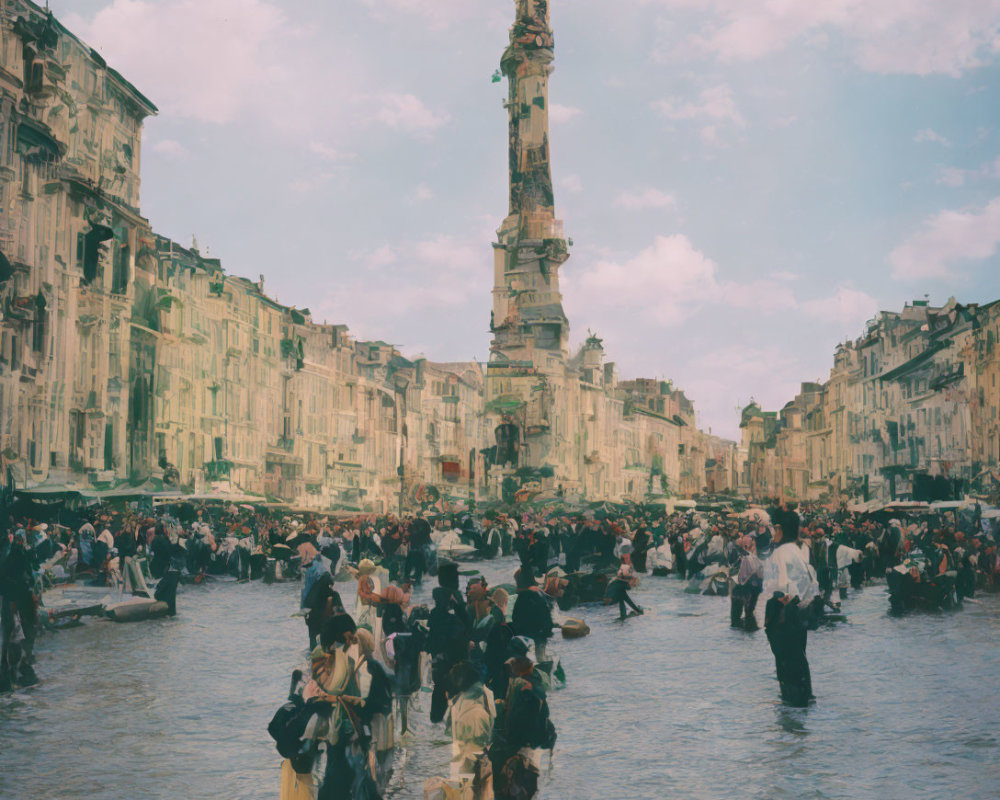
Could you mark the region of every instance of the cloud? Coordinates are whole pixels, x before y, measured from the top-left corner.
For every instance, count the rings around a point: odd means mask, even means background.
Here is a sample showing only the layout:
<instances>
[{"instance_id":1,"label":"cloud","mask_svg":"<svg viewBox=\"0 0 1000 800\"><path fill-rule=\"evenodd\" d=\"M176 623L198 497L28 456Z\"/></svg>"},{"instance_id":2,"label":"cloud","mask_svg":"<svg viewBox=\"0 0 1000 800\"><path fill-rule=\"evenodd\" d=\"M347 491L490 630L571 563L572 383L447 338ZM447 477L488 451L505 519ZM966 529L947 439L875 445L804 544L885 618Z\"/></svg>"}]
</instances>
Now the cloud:
<instances>
[{"instance_id":1,"label":"cloud","mask_svg":"<svg viewBox=\"0 0 1000 800\"><path fill-rule=\"evenodd\" d=\"M575 174L569 174L558 181L558 185L563 189L570 193L579 193L583 191L583 185L580 177Z\"/></svg>"},{"instance_id":2,"label":"cloud","mask_svg":"<svg viewBox=\"0 0 1000 800\"><path fill-rule=\"evenodd\" d=\"M581 273L564 276L564 289L573 303L589 307L619 307L633 320L637 313L643 322L666 328L682 323L708 307L749 310L767 314L779 311L800 314L811 320L843 326L850 330L859 329L878 309L877 300L867 293L849 286L841 286L830 296L800 301L789 284L797 277L793 273L776 272L767 277L745 281L725 279L718 265L695 247L686 236L678 234L670 236L657 236L651 245L631 258L619 259L604 257Z\"/></svg>"},{"instance_id":3,"label":"cloud","mask_svg":"<svg viewBox=\"0 0 1000 800\"><path fill-rule=\"evenodd\" d=\"M344 152L327 144L318 141L314 141L309 144L309 151L327 161L336 162L347 160L354 158L354 154Z\"/></svg>"},{"instance_id":4,"label":"cloud","mask_svg":"<svg viewBox=\"0 0 1000 800\"><path fill-rule=\"evenodd\" d=\"M850 45L856 64L871 72L925 75L937 73L956 75L992 62L1000 50L1000 0L811 0L807 2L749 2L745 0L649 0L672 10L694 11L697 31L683 42L664 42L658 51L686 58L699 53L727 62L742 62L761 58L803 41L825 46L835 34Z\"/></svg>"},{"instance_id":5,"label":"cloud","mask_svg":"<svg viewBox=\"0 0 1000 800\"><path fill-rule=\"evenodd\" d=\"M448 114L430 109L414 92L375 85L378 70L355 51L357 43L335 30L320 42L317 31L269 0L114 0L88 18L74 12L65 17L66 26L95 48L159 107L162 118L216 125L243 124L277 130L324 160L340 161L354 156L340 148L348 143L361 144L373 125L411 135L425 136L447 123ZM302 131L323 131L333 142L302 137Z\"/></svg>"},{"instance_id":6,"label":"cloud","mask_svg":"<svg viewBox=\"0 0 1000 800\"><path fill-rule=\"evenodd\" d=\"M955 188L963 186L967 177L971 174L969 170L960 169L960 168L947 167L942 168L936 182L951 187Z\"/></svg>"},{"instance_id":7,"label":"cloud","mask_svg":"<svg viewBox=\"0 0 1000 800\"><path fill-rule=\"evenodd\" d=\"M412 94L385 93L379 99L378 106L374 114L376 120L389 128L400 130L410 133L425 135L439 128L451 119L447 114L435 112L428 108L421 99Z\"/></svg>"},{"instance_id":8,"label":"cloud","mask_svg":"<svg viewBox=\"0 0 1000 800\"><path fill-rule=\"evenodd\" d=\"M745 405L752 397L765 408L779 408L798 392L806 367L786 349L779 345L762 345L735 343L712 348L678 366L675 373L677 385L695 404L699 425L706 429L711 426L713 434L725 436L737 441L740 437L738 408Z\"/></svg>"},{"instance_id":9,"label":"cloud","mask_svg":"<svg viewBox=\"0 0 1000 800\"><path fill-rule=\"evenodd\" d=\"M961 262L985 260L995 255L1000 244L1000 197L996 197L980 210L958 211L944 211L926 220L921 228L889 253L888 261L893 268L892 275L896 280L913 281L927 279L953 279L957 277L954 267Z\"/></svg>"},{"instance_id":10,"label":"cloud","mask_svg":"<svg viewBox=\"0 0 1000 800\"><path fill-rule=\"evenodd\" d=\"M282 10L265 0L114 0L88 20L77 14L66 15L66 26L98 51L155 102L164 113L208 123L222 124L259 109L261 98L281 96L280 87L293 78L289 56L301 48L300 37Z\"/></svg>"},{"instance_id":11,"label":"cloud","mask_svg":"<svg viewBox=\"0 0 1000 800\"><path fill-rule=\"evenodd\" d=\"M351 253L349 257L356 266L350 279L339 281L336 292L318 304L320 317L346 323L361 337L399 336L405 338L404 334L428 318L446 324L449 317L461 312L483 288L468 277L476 272L488 275L491 260L490 243L496 232L490 230L481 230L466 236L437 235L411 243L385 243L370 250Z\"/></svg>"},{"instance_id":12,"label":"cloud","mask_svg":"<svg viewBox=\"0 0 1000 800\"><path fill-rule=\"evenodd\" d=\"M849 287L839 287L832 297L821 298L800 302L800 309L810 317L824 322L840 324L846 332L853 332L862 329L865 323L879 311L878 301L866 292Z\"/></svg>"},{"instance_id":13,"label":"cloud","mask_svg":"<svg viewBox=\"0 0 1000 800\"><path fill-rule=\"evenodd\" d=\"M1000 179L1000 157L992 161L981 164L978 169L966 169L951 167L942 167L936 182L953 188L962 187L967 181Z\"/></svg>"},{"instance_id":14,"label":"cloud","mask_svg":"<svg viewBox=\"0 0 1000 800\"><path fill-rule=\"evenodd\" d=\"M330 171L317 172L309 175L292 181L288 184L288 188L293 192L297 194L306 194L312 192L321 188L335 178L338 173Z\"/></svg>"},{"instance_id":15,"label":"cloud","mask_svg":"<svg viewBox=\"0 0 1000 800\"><path fill-rule=\"evenodd\" d=\"M615 204L620 207L631 210L658 209L673 208L677 202L675 197L660 190L651 187L635 191L623 191L615 198Z\"/></svg>"},{"instance_id":16,"label":"cloud","mask_svg":"<svg viewBox=\"0 0 1000 800\"><path fill-rule=\"evenodd\" d=\"M421 183L415 189L411 195L410 198L412 202L419 203L430 201L435 197L433 190L425 184Z\"/></svg>"},{"instance_id":17,"label":"cloud","mask_svg":"<svg viewBox=\"0 0 1000 800\"><path fill-rule=\"evenodd\" d=\"M575 119L583 113L580 108L554 103L550 105L549 114L550 123L557 125L567 123Z\"/></svg>"},{"instance_id":18,"label":"cloud","mask_svg":"<svg viewBox=\"0 0 1000 800\"><path fill-rule=\"evenodd\" d=\"M165 139L154 143L149 147L152 151L171 160L181 160L187 157L191 153L180 142L170 139Z\"/></svg>"},{"instance_id":19,"label":"cloud","mask_svg":"<svg viewBox=\"0 0 1000 800\"><path fill-rule=\"evenodd\" d=\"M651 245L632 257L618 260L604 257L580 274L568 273L564 279L564 292L573 304L593 308L612 306L630 314L637 314L644 322L661 327L675 326L691 318L706 306L713 305L732 308L755 309L764 313L796 306L794 295L787 287L771 280L757 280L745 283L720 279L718 265L695 247L685 235L677 234L669 236L657 236Z\"/></svg>"},{"instance_id":20,"label":"cloud","mask_svg":"<svg viewBox=\"0 0 1000 800\"><path fill-rule=\"evenodd\" d=\"M513 14L502 14L490 0L363 0L364 4L376 18L382 21L410 25L413 19L421 20L430 30L444 32L458 25L472 21L492 27L509 25Z\"/></svg>"},{"instance_id":21,"label":"cloud","mask_svg":"<svg viewBox=\"0 0 1000 800\"><path fill-rule=\"evenodd\" d=\"M695 101L676 97L655 101L651 104L657 112L668 119L677 120L713 121L723 123L730 123L740 127L745 126L745 121L734 100L731 88L726 85L717 85L703 90Z\"/></svg>"},{"instance_id":22,"label":"cloud","mask_svg":"<svg viewBox=\"0 0 1000 800\"><path fill-rule=\"evenodd\" d=\"M951 142L945 137L939 134L931 128L926 128L917 132L912 141L919 143L935 143L940 144L945 147L951 147Z\"/></svg>"}]
</instances>

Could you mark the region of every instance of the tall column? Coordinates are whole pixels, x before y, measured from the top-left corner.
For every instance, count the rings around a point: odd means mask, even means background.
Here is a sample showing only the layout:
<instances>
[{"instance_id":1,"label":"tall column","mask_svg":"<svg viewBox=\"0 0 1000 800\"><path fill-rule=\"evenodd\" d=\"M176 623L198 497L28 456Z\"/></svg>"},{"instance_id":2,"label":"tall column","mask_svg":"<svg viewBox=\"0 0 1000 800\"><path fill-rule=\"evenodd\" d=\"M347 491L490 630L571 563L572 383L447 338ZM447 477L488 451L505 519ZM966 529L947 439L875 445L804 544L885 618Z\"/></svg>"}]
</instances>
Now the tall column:
<instances>
[{"instance_id":1,"label":"tall column","mask_svg":"<svg viewBox=\"0 0 1000 800\"><path fill-rule=\"evenodd\" d=\"M491 354L486 377L487 422L498 441L498 468L507 477L515 467L554 468L557 482L561 477L561 465L570 458L557 432L568 416L570 384L576 379L567 373L569 323L564 312L559 287L559 267L568 259L568 245L555 214L550 163L548 78L552 71L553 47L548 0L516 0L516 17L500 67L508 80L509 170L509 208L494 244L494 275Z\"/></svg>"},{"instance_id":2,"label":"tall column","mask_svg":"<svg viewBox=\"0 0 1000 800\"><path fill-rule=\"evenodd\" d=\"M555 218L550 162L548 78L552 71L553 37L549 22L548 0L516 0L517 12L510 34L510 44L502 56L501 67L509 82L508 112L509 118L509 212L498 233L495 257L494 303L492 325L495 352L511 360L548 363L547 355L566 356L569 323L563 311L557 269L569 258L561 222ZM535 349L545 352L536 358Z\"/></svg>"}]
</instances>

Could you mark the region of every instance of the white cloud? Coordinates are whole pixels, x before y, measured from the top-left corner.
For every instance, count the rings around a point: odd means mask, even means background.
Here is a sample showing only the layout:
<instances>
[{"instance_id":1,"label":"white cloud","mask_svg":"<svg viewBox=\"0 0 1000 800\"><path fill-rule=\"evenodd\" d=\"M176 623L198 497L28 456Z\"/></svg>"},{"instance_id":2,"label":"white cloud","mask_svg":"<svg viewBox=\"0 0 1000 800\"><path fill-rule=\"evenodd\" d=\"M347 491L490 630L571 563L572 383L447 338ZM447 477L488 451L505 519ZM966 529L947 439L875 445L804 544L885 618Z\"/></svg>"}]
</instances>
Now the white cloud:
<instances>
[{"instance_id":1,"label":"white cloud","mask_svg":"<svg viewBox=\"0 0 1000 800\"><path fill-rule=\"evenodd\" d=\"M749 2L745 0L650 0L671 9L694 10L698 32L682 43L666 41L659 51L685 58L700 52L730 63L752 60L777 52L799 41L811 41L825 46L833 33L850 43L856 63L868 71L925 75L936 73L956 75L991 62L1000 50L1000 0L829 0Z\"/></svg>"},{"instance_id":2,"label":"white cloud","mask_svg":"<svg viewBox=\"0 0 1000 800\"><path fill-rule=\"evenodd\" d=\"M1000 244L1000 197L996 197L979 211L944 211L926 220L921 228L893 250L888 259L893 269L892 276L898 280L911 281L926 279L953 279L957 276L953 267L960 262L984 260L995 255Z\"/></svg>"},{"instance_id":3,"label":"white cloud","mask_svg":"<svg viewBox=\"0 0 1000 800\"><path fill-rule=\"evenodd\" d=\"M703 90L695 101L676 97L652 102L653 108L664 117L674 120L714 121L721 123L731 123L740 127L745 126L745 121L735 102L731 88L726 85L717 85Z\"/></svg>"},{"instance_id":4,"label":"white cloud","mask_svg":"<svg viewBox=\"0 0 1000 800\"><path fill-rule=\"evenodd\" d=\"M940 184L955 188L963 186L971 171L950 167L942 168L936 182Z\"/></svg>"},{"instance_id":5,"label":"white cloud","mask_svg":"<svg viewBox=\"0 0 1000 800\"><path fill-rule=\"evenodd\" d=\"M799 275L790 271L779 270L771 272L769 277L776 280L783 281L794 281L799 279Z\"/></svg>"},{"instance_id":6,"label":"white cloud","mask_svg":"<svg viewBox=\"0 0 1000 800\"><path fill-rule=\"evenodd\" d=\"M746 281L724 279L716 263L696 248L685 235L657 236L652 245L631 258L622 259L602 258L581 273L566 273L564 290L573 304L591 308L612 307L620 309L634 319L636 314L646 323L666 327L682 323L708 307L754 310L766 314L778 311L800 313L810 320L841 325L847 330L858 330L879 308L874 297L850 286L841 286L831 296L802 301L797 298L789 283L798 277L788 272L776 272L767 277Z\"/></svg>"},{"instance_id":7,"label":"white cloud","mask_svg":"<svg viewBox=\"0 0 1000 800\"><path fill-rule=\"evenodd\" d=\"M558 185L563 189L571 193L579 193L583 191L583 186L581 178L575 174L570 174L558 181Z\"/></svg>"},{"instance_id":8,"label":"white cloud","mask_svg":"<svg viewBox=\"0 0 1000 800\"><path fill-rule=\"evenodd\" d=\"M178 141L170 139L166 139L158 141L151 145L150 149L156 153L172 160L181 160L185 158L190 154L187 148Z\"/></svg>"},{"instance_id":9,"label":"white cloud","mask_svg":"<svg viewBox=\"0 0 1000 800\"><path fill-rule=\"evenodd\" d=\"M314 173L304 177L294 180L288 184L288 188L293 192L297 194L306 194L321 188L332 180L336 176L336 172L324 171L325 172Z\"/></svg>"},{"instance_id":10,"label":"white cloud","mask_svg":"<svg viewBox=\"0 0 1000 800\"><path fill-rule=\"evenodd\" d=\"M282 10L265 0L115 0L88 20L75 13L65 17L67 27L101 52L110 65L117 68L167 114L221 125L259 108L261 98L281 96L280 87L292 79L289 54L300 49L299 37Z\"/></svg>"},{"instance_id":11,"label":"white cloud","mask_svg":"<svg viewBox=\"0 0 1000 800\"><path fill-rule=\"evenodd\" d=\"M676 372L677 384L695 404L701 427L711 427L714 434L739 440L739 409L752 397L765 408L779 408L798 392L805 372L805 366L782 345L757 345L740 342L712 348L681 365Z\"/></svg>"},{"instance_id":12,"label":"white cloud","mask_svg":"<svg viewBox=\"0 0 1000 800\"><path fill-rule=\"evenodd\" d=\"M446 113L433 112L420 98L412 94L385 93L380 98L374 116L377 121L391 128L415 134L427 134L439 128L451 119Z\"/></svg>"},{"instance_id":13,"label":"white cloud","mask_svg":"<svg viewBox=\"0 0 1000 800\"><path fill-rule=\"evenodd\" d=\"M631 210L658 209L673 208L677 202L675 197L658 189L649 187L635 191L623 191L616 197L615 202L617 206Z\"/></svg>"},{"instance_id":14,"label":"white cloud","mask_svg":"<svg viewBox=\"0 0 1000 800\"><path fill-rule=\"evenodd\" d=\"M842 286L830 297L804 301L800 303L801 310L810 317L825 322L841 324L845 333L852 333L862 329L865 323L879 311L878 301L866 292L849 287Z\"/></svg>"},{"instance_id":15,"label":"white cloud","mask_svg":"<svg viewBox=\"0 0 1000 800\"><path fill-rule=\"evenodd\" d=\"M398 244L385 243L372 250L352 253L350 257L358 266L354 278L339 282L337 291L318 305L323 318L346 322L359 336L384 337L393 333L390 329L400 324L408 328L420 320L435 319L446 325L448 317L464 309L482 287L468 279L470 274L487 274L491 257L489 243L495 232L477 229L474 234L463 237L440 235L410 243Z\"/></svg>"},{"instance_id":16,"label":"white cloud","mask_svg":"<svg viewBox=\"0 0 1000 800\"><path fill-rule=\"evenodd\" d=\"M914 142L921 143L935 143L940 144L945 147L951 147L951 142L945 137L939 134L931 128L926 128L917 132L914 138Z\"/></svg>"},{"instance_id":17,"label":"white cloud","mask_svg":"<svg viewBox=\"0 0 1000 800\"><path fill-rule=\"evenodd\" d=\"M795 307L795 297L787 287L770 280L758 280L745 283L720 279L718 265L695 247L685 235L678 234L670 236L656 236L652 245L632 257L621 260L603 258L581 273L567 273L564 278L564 292L574 305L592 308L612 306L630 314L637 314L647 323L665 327L677 325L697 314L704 306L713 305L732 308L751 308L766 312Z\"/></svg>"},{"instance_id":18,"label":"white cloud","mask_svg":"<svg viewBox=\"0 0 1000 800\"><path fill-rule=\"evenodd\" d=\"M435 195L432 189L425 184L421 183L416 187L411 196L411 201L418 203L426 202L433 199Z\"/></svg>"},{"instance_id":19,"label":"white cloud","mask_svg":"<svg viewBox=\"0 0 1000 800\"><path fill-rule=\"evenodd\" d=\"M652 245L626 261L603 260L579 275L566 274L564 292L573 298L574 304L588 306L607 304L638 313L647 320L664 326L678 324L693 315L699 307L718 292L717 265L694 247L685 235L656 236Z\"/></svg>"},{"instance_id":20,"label":"white cloud","mask_svg":"<svg viewBox=\"0 0 1000 800\"><path fill-rule=\"evenodd\" d=\"M492 27L509 25L512 14L502 14L490 0L363 0L364 4L378 20L386 22L394 22L410 25L414 18L423 21L430 30L445 31L463 23L474 21L478 24L485 24Z\"/></svg>"},{"instance_id":21,"label":"white cloud","mask_svg":"<svg viewBox=\"0 0 1000 800\"><path fill-rule=\"evenodd\" d=\"M699 136L704 144L712 146L722 146L722 141L719 136L718 127L715 125L706 125L699 132Z\"/></svg>"},{"instance_id":22,"label":"white cloud","mask_svg":"<svg viewBox=\"0 0 1000 800\"><path fill-rule=\"evenodd\" d=\"M338 149L320 141L312 141L309 146L309 151L327 161L337 162L351 159L355 157L353 154L343 152Z\"/></svg>"},{"instance_id":23,"label":"white cloud","mask_svg":"<svg viewBox=\"0 0 1000 800\"><path fill-rule=\"evenodd\" d=\"M977 169L966 169L951 167L941 168L936 183L955 188L965 185L967 181L975 181L984 179L989 180L1000 178L1000 157L992 161L984 163Z\"/></svg>"},{"instance_id":24,"label":"white cloud","mask_svg":"<svg viewBox=\"0 0 1000 800\"><path fill-rule=\"evenodd\" d=\"M550 123L557 125L567 123L573 120L583 113L580 108L554 103L550 105L549 114Z\"/></svg>"},{"instance_id":25,"label":"white cloud","mask_svg":"<svg viewBox=\"0 0 1000 800\"><path fill-rule=\"evenodd\" d=\"M354 51L358 44L334 31L321 41L316 31L271 0L115 0L89 17L68 13L65 25L96 49L159 107L162 118L220 125L245 123L254 128L271 128L292 136L313 154L332 162L354 157L340 146L359 145L374 124L409 135L425 136L449 121L446 113L430 109L416 94L375 84L379 70ZM322 131L334 141L302 138L302 131Z\"/></svg>"}]
</instances>

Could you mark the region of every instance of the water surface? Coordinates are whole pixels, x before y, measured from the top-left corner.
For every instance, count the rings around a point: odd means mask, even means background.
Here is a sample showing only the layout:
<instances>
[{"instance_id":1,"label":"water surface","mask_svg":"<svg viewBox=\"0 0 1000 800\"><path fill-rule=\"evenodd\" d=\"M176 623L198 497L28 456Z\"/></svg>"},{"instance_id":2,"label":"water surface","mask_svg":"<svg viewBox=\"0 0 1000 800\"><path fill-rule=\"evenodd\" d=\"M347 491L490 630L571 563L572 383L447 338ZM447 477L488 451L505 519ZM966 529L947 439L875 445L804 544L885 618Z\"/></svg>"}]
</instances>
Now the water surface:
<instances>
[{"instance_id":1,"label":"water surface","mask_svg":"<svg viewBox=\"0 0 1000 800\"><path fill-rule=\"evenodd\" d=\"M1000 672L1000 596L984 597L959 612L890 618L884 586L867 587L847 600L848 623L810 634L808 651L818 703L807 709L787 709L779 703L773 663L764 634L730 630L727 599L685 594L677 579L646 577L634 596L651 613L619 623L610 607L593 606L573 611L587 620L594 632L584 640L552 641L564 663L569 685L549 697L560 740L553 758L544 765L541 798L585 800L660 798L905 798L909 800L997 797L1000 708L995 689ZM305 662L307 640L303 620L295 616L299 586L253 583L182 586L177 618L132 625L98 621L41 639L37 648L40 687L0 698L0 799L131 800L138 798L277 800L280 760L266 731L267 721L284 698L291 670ZM444 729L427 723L428 696L424 696L413 741L399 753L390 798L421 798L424 777L446 773L450 752ZM507 558L483 566L492 583L509 581L515 563Z\"/></svg>"}]
</instances>

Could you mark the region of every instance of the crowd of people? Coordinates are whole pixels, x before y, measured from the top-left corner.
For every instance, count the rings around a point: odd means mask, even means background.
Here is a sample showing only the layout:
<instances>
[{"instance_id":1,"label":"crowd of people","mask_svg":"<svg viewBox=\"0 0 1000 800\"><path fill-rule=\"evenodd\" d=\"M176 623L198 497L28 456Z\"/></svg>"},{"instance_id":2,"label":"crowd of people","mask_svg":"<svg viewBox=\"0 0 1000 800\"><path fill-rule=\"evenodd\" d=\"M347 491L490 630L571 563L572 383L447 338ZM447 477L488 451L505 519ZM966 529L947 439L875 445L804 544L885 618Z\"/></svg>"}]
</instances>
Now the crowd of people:
<instances>
[{"instance_id":1,"label":"crowd of people","mask_svg":"<svg viewBox=\"0 0 1000 800\"><path fill-rule=\"evenodd\" d=\"M283 767L283 796L349 799L377 797L390 772L396 732L408 732L411 702L424 685L430 689L429 718L432 724L444 724L453 739L450 772L427 791L466 792L468 797L533 797L538 786L541 750L553 748L556 736L547 707L554 670L545 648L555 629L552 599L543 593L538 574L527 561L515 571L513 587L491 586L478 572L462 586L457 562L436 563L430 606L411 604L412 580L421 581L425 552L414 558L414 549L431 530L421 515L409 520L400 545L376 563L362 548L360 561L347 567L355 583L354 596L345 601L335 586L339 555L349 545L343 537L334 551L323 535L301 544L302 602L310 648L310 675L303 688L295 681L289 703L272 722L272 733L285 760ZM389 569L401 577L395 583Z\"/></svg>"},{"instance_id":2,"label":"crowd of people","mask_svg":"<svg viewBox=\"0 0 1000 800\"><path fill-rule=\"evenodd\" d=\"M241 580L302 580L300 601L310 653L308 672L295 678L289 700L270 726L284 760L282 789L288 797L376 798L389 776L399 735L411 729L412 701L424 687L430 690L429 721L446 725L453 739L450 775L440 778L440 796L532 797L538 784L541 752L556 743L547 703L557 666L547 646L555 631L579 636L587 626L560 615L578 603L606 603L623 619L644 613L630 594L643 574L672 575L685 581L687 591L729 595L729 624L752 633L763 623L784 702L801 707L814 699L806 648L808 635L825 621L842 619L851 590L887 577L892 610L946 607L1000 586L997 521L976 504L961 510L859 513L840 507L775 503L737 513L727 509L687 510L671 514L640 506L582 511L384 514L348 517L274 514L245 505L159 510L155 513L115 512L101 508L67 525L9 518L0 543L0 604L3 639L0 690L34 684L33 644L46 614L42 594L50 584L72 580L117 586L127 565L139 565L152 580L173 572L195 581L223 573ZM512 583L491 587L479 573L437 556L437 544L461 540L474 558L517 555ZM412 602L416 587L433 579L429 605ZM351 581L350 597L338 593L337 582Z\"/></svg>"}]
</instances>

